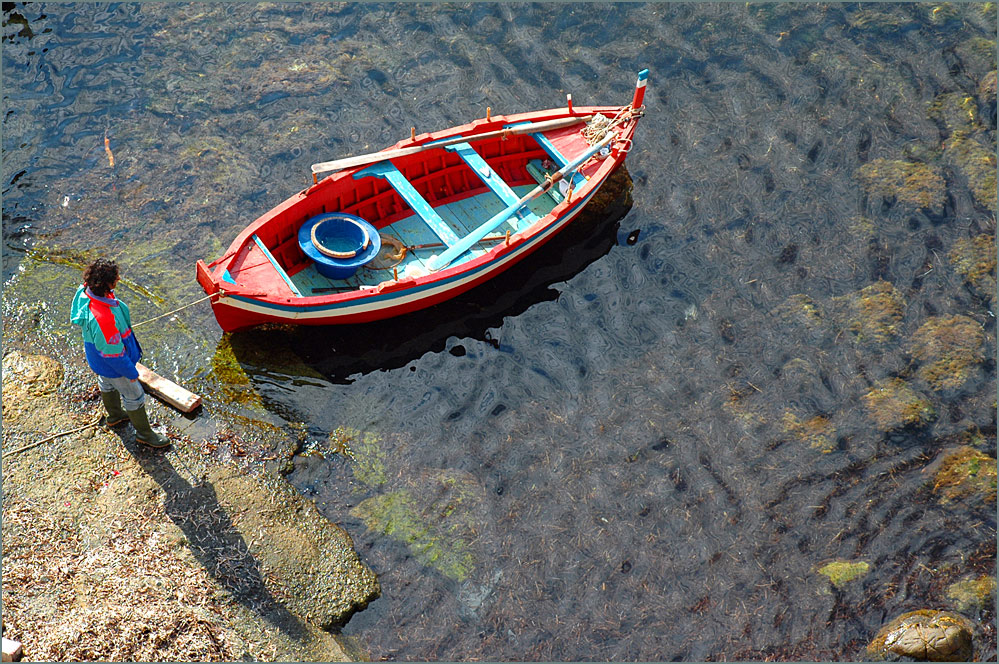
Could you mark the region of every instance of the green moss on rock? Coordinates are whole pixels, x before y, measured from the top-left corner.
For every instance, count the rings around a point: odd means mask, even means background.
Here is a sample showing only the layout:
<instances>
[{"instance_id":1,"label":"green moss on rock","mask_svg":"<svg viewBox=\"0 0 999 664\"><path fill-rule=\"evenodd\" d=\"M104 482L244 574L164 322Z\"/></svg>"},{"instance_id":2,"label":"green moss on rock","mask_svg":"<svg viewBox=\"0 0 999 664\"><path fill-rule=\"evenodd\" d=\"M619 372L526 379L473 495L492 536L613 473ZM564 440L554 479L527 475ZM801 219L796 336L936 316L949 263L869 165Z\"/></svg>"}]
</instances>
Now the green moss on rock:
<instances>
[{"instance_id":1,"label":"green moss on rock","mask_svg":"<svg viewBox=\"0 0 999 664\"><path fill-rule=\"evenodd\" d=\"M997 483L997 467L996 460L971 447L961 447L946 455L935 472L933 491L939 495L942 503L946 503L978 497L987 502L994 503L996 499Z\"/></svg>"},{"instance_id":2,"label":"green moss on rock","mask_svg":"<svg viewBox=\"0 0 999 664\"><path fill-rule=\"evenodd\" d=\"M949 612L922 609L903 614L881 628L867 648L868 655L883 658L890 654L926 661L970 661L973 652L971 623L960 615Z\"/></svg>"},{"instance_id":3,"label":"green moss on rock","mask_svg":"<svg viewBox=\"0 0 999 664\"><path fill-rule=\"evenodd\" d=\"M956 315L947 317L932 317L915 332L910 345L910 353L920 364L917 376L935 391L959 389L965 384L979 363L985 359L982 348L985 340L984 330L978 322L966 316Z\"/></svg>"},{"instance_id":4,"label":"green moss on rock","mask_svg":"<svg viewBox=\"0 0 999 664\"><path fill-rule=\"evenodd\" d=\"M825 565L819 568L818 572L827 577L834 586L839 589L849 582L863 577L870 571L870 564L864 561L858 561L854 562L841 560L836 560Z\"/></svg>"},{"instance_id":5,"label":"green moss on rock","mask_svg":"<svg viewBox=\"0 0 999 664\"><path fill-rule=\"evenodd\" d=\"M946 191L946 183L939 170L924 163L900 160L876 159L864 165L856 171L856 176L869 193L887 198L893 198L901 203L918 208L924 208L939 212L943 207Z\"/></svg>"},{"instance_id":6,"label":"green moss on rock","mask_svg":"<svg viewBox=\"0 0 999 664\"><path fill-rule=\"evenodd\" d=\"M976 610L984 607L994 595L996 591L996 581L994 577L984 575L977 578L970 578L962 580L948 586L946 596L954 602L957 609L963 611Z\"/></svg>"},{"instance_id":7,"label":"green moss on rock","mask_svg":"<svg viewBox=\"0 0 999 664\"><path fill-rule=\"evenodd\" d=\"M917 393L902 380L897 378L892 378L876 384L863 398L870 417L885 432L912 426L922 426L932 421L937 416L929 401Z\"/></svg>"}]
</instances>

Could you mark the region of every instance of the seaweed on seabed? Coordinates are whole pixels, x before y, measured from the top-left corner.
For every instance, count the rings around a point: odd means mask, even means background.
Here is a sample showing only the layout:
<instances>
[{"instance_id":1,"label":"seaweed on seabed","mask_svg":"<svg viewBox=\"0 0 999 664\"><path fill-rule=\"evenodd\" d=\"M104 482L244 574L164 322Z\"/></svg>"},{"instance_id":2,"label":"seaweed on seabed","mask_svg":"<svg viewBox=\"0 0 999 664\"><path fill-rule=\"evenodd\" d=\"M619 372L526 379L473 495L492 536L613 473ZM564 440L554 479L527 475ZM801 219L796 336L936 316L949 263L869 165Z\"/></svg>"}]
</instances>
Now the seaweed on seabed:
<instances>
[{"instance_id":1,"label":"seaweed on seabed","mask_svg":"<svg viewBox=\"0 0 999 664\"><path fill-rule=\"evenodd\" d=\"M905 303L901 294L890 282L879 281L850 295L834 298L834 303L847 305L847 312L845 318L845 326L853 334L856 341L863 343L884 343L897 336L903 316Z\"/></svg>"},{"instance_id":2,"label":"seaweed on seabed","mask_svg":"<svg viewBox=\"0 0 999 664\"><path fill-rule=\"evenodd\" d=\"M909 427L920 427L932 422L937 416L931 403L902 380L896 377L878 382L863 398L868 414L882 431L889 432Z\"/></svg>"},{"instance_id":3,"label":"seaweed on seabed","mask_svg":"<svg viewBox=\"0 0 999 664\"><path fill-rule=\"evenodd\" d=\"M916 375L934 391L957 390L964 386L979 363L983 362L985 358L982 348L985 340L984 331L980 323L966 316L956 315L947 317L931 317L914 333L910 346L910 354L921 364Z\"/></svg>"},{"instance_id":4,"label":"seaweed on seabed","mask_svg":"<svg viewBox=\"0 0 999 664\"><path fill-rule=\"evenodd\" d=\"M868 192L916 208L926 209L935 214L941 214L946 200L946 182L938 169L925 163L901 160L875 159L856 170L856 176Z\"/></svg>"},{"instance_id":5,"label":"seaweed on seabed","mask_svg":"<svg viewBox=\"0 0 999 664\"><path fill-rule=\"evenodd\" d=\"M971 611L983 608L993 597L996 591L996 581L993 576L983 575L976 578L967 578L947 586L946 596L955 603L956 608L963 612Z\"/></svg>"},{"instance_id":6,"label":"seaweed on seabed","mask_svg":"<svg viewBox=\"0 0 999 664\"><path fill-rule=\"evenodd\" d=\"M816 570L821 574L827 577L834 587L841 590L848 582L862 578L867 575L870 569L870 564L864 561L858 561L854 562L843 560L835 560L824 565Z\"/></svg>"},{"instance_id":7,"label":"seaweed on seabed","mask_svg":"<svg viewBox=\"0 0 999 664\"><path fill-rule=\"evenodd\" d=\"M993 297L996 289L996 243L995 238L990 232L971 238L961 238L956 241L947 256L954 268L979 295Z\"/></svg>"},{"instance_id":8,"label":"seaweed on seabed","mask_svg":"<svg viewBox=\"0 0 999 664\"><path fill-rule=\"evenodd\" d=\"M978 134L970 135L963 131L957 131L946 141L944 153L945 158L955 164L966 177L973 196L976 201L995 215L997 208L997 185L995 148L988 148L975 138Z\"/></svg>"},{"instance_id":9,"label":"seaweed on seabed","mask_svg":"<svg viewBox=\"0 0 999 664\"><path fill-rule=\"evenodd\" d=\"M989 503L996 502L997 480L997 464L995 459L971 447L963 446L945 455L939 463L933 478L933 492L939 495L941 504L945 504L977 498Z\"/></svg>"},{"instance_id":10,"label":"seaweed on seabed","mask_svg":"<svg viewBox=\"0 0 999 664\"><path fill-rule=\"evenodd\" d=\"M803 421L790 411L786 411L781 422L784 431L800 442L806 444L810 447L823 453L829 453L837 449L836 429L829 419L822 415L816 415Z\"/></svg>"}]
</instances>

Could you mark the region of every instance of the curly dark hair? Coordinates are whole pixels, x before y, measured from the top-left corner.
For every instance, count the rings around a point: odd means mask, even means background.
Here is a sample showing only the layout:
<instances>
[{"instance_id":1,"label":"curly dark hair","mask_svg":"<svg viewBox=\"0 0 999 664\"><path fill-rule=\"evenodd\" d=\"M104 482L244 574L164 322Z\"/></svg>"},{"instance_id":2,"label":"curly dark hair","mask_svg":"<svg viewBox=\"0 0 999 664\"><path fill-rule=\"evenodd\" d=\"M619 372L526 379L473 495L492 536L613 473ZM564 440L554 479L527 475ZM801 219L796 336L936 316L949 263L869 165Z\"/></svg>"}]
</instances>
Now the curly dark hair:
<instances>
[{"instance_id":1,"label":"curly dark hair","mask_svg":"<svg viewBox=\"0 0 999 664\"><path fill-rule=\"evenodd\" d=\"M115 261L103 257L95 260L86 268L83 277L85 285L96 295L104 297L112 290L115 283L119 276L119 270Z\"/></svg>"}]
</instances>

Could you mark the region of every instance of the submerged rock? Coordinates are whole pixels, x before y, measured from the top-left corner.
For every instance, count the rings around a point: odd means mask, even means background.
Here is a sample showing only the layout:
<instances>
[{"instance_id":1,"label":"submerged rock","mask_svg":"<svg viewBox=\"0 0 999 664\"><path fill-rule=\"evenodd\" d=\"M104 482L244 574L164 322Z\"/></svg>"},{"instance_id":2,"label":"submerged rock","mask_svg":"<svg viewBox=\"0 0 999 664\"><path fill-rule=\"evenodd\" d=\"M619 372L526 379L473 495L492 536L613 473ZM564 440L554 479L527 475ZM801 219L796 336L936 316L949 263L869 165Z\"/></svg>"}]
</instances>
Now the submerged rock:
<instances>
[{"instance_id":1,"label":"submerged rock","mask_svg":"<svg viewBox=\"0 0 999 664\"><path fill-rule=\"evenodd\" d=\"M472 475L458 470L446 469L432 472L409 479L406 487L366 499L351 510L351 514L363 520L368 529L388 536L406 545L420 563L435 569L445 576L457 581L466 581L474 570L477 560L473 546L482 527L478 515L483 489Z\"/></svg>"},{"instance_id":2,"label":"submerged rock","mask_svg":"<svg viewBox=\"0 0 999 664\"><path fill-rule=\"evenodd\" d=\"M884 343L897 335L903 316L905 302L898 290L890 282L880 281L853 294L833 299L838 304L846 304L847 309L845 325L857 341L863 343Z\"/></svg>"},{"instance_id":3,"label":"submerged rock","mask_svg":"<svg viewBox=\"0 0 999 664\"><path fill-rule=\"evenodd\" d=\"M971 96L955 92L941 94L928 104L928 116L941 122L949 132L972 131L979 126L978 107L976 99Z\"/></svg>"},{"instance_id":4,"label":"submerged rock","mask_svg":"<svg viewBox=\"0 0 999 664\"><path fill-rule=\"evenodd\" d=\"M858 561L854 562L842 560L838 560L829 563L819 568L818 572L827 577L830 581L837 589L841 589L846 583L863 577L870 571L870 564L864 561Z\"/></svg>"},{"instance_id":5,"label":"submerged rock","mask_svg":"<svg viewBox=\"0 0 999 664\"><path fill-rule=\"evenodd\" d=\"M876 159L864 165L856 171L856 176L869 193L887 198L893 198L902 203L919 208L925 208L938 213L942 211L946 193L946 183L938 169L925 163L900 160Z\"/></svg>"},{"instance_id":6,"label":"submerged rock","mask_svg":"<svg viewBox=\"0 0 999 664\"><path fill-rule=\"evenodd\" d=\"M995 237L991 234L985 233L972 238L959 238L954 244L948 256L955 269L974 290L983 296L994 297L996 286L996 278L995 274L997 261Z\"/></svg>"},{"instance_id":7,"label":"submerged rock","mask_svg":"<svg viewBox=\"0 0 999 664\"><path fill-rule=\"evenodd\" d=\"M960 615L945 611L918 610L900 615L882 628L867 648L868 655L884 657L890 654L926 661L970 661L972 654L972 625Z\"/></svg>"},{"instance_id":8,"label":"submerged rock","mask_svg":"<svg viewBox=\"0 0 999 664\"><path fill-rule=\"evenodd\" d=\"M956 315L948 317L932 317L915 332L910 345L910 353L921 365L916 375L935 391L959 389L967 382L977 365L985 359L982 349L985 338L984 330L978 322L966 316Z\"/></svg>"},{"instance_id":9,"label":"submerged rock","mask_svg":"<svg viewBox=\"0 0 999 664\"><path fill-rule=\"evenodd\" d=\"M869 415L880 428L886 432L912 426L922 426L934 420L937 415L929 401L917 393L902 380L896 377L879 382L863 397Z\"/></svg>"},{"instance_id":10,"label":"submerged rock","mask_svg":"<svg viewBox=\"0 0 999 664\"><path fill-rule=\"evenodd\" d=\"M970 578L962 580L948 586L945 596L954 601L956 609L962 611L982 609L994 595L996 591L996 581L994 577L984 575L977 578Z\"/></svg>"},{"instance_id":11,"label":"submerged rock","mask_svg":"<svg viewBox=\"0 0 999 664\"><path fill-rule=\"evenodd\" d=\"M837 448L836 430L828 418L821 415L817 415L802 422L794 413L787 411L782 420L782 424L784 431L806 445L823 453L829 453Z\"/></svg>"},{"instance_id":12,"label":"submerged rock","mask_svg":"<svg viewBox=\"0 0 999 664\"><path fill-rule=\"evenodd\" d=\"M995 502L997 487L997 460L971 447L963 446L943 456L938 463L931 467L935 471L933 492L939 494L941 503L948 503L977 497L987 502Z\"/></svg>"},{"instance_id":13,"label":"submerged rock","mask_svg":"<svg viewBox=\"0 0 999 664\"><path fill-rule=\"evenodd\" d=\"M964 131L957 131L945 142L944 155L946 159L958 167L967 179L974 198L978 203L992 212L996 212L997 196L996 158L994 145L985 145L977 138L981 134L970 134Z\"/></svg>"}]
</instances>

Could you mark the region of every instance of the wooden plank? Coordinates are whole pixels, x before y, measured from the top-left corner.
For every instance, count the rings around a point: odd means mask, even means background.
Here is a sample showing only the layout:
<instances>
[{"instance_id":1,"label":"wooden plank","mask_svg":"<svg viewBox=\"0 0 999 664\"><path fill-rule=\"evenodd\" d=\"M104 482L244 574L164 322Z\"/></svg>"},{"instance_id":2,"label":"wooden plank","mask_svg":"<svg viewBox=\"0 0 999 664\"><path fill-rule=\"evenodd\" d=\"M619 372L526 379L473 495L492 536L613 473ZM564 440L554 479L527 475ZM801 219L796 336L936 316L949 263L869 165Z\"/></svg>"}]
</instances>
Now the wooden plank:
<instances>
[{"instance_id":1,"label":"wooden plank","mask_svg":"<svg viewBox=\"0 0 999 664\"><path fill-rule=\"evenodd\" d=\"M136 363L136 367L139 373L139 380L152 394L165 401L184 413L190 413L201 405L201 397L160 376L140 363Z\"/></svg>"},{"instance_id":2,"label":"wooden plank","mask_svg":"<svg viewBox=\"0 0 999 664\"><path fill-rule=\"evenodd\" d=\"M23 653L22 647L20 643L3 637L2 640L2 662L10 662L19 661L22 659Z\"/></svg>"}]
</instances>

